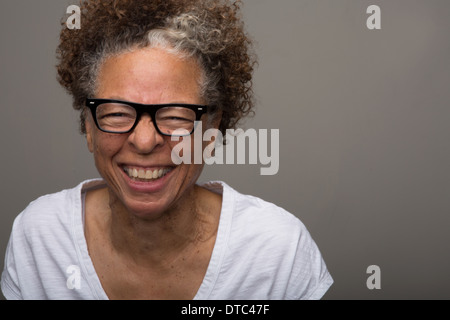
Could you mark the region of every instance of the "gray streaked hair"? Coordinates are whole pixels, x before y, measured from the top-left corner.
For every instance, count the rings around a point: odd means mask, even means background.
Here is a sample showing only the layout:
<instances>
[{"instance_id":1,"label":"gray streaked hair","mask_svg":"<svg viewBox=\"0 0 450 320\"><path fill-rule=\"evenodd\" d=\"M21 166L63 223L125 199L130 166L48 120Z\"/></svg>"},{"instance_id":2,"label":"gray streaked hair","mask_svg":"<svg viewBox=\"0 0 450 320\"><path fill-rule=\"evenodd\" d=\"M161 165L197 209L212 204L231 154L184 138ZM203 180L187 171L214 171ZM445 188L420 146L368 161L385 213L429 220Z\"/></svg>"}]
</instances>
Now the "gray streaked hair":
<instances>
[{"instance_id":1,"label":"gray streaked hair","mask_svg":"<svg viewBox=\"0 0 450 320\"><path fill-rule=\"evenodd\" d=\"M84 105L86 98L95 96L98 86L98 78L101 67L107 59L133 50L151 47L159 47L183 59L194 59L199 65L201 72L199 83L201 98L207 104L215 107L207 110L213 115L220 111L221 119L219 129L224 133L226 129L235 127L239 120L253 111L252 73L256 58L251 50L251 41L245 33L243 23L239 15L240 0L85 0L82 4L81 13L82 29L75 31L62 28L58 50L58 81L73 96L73 108L81 111L80 120L81 133L85 133L86 109Z\"/></svg>"}]
</instances>

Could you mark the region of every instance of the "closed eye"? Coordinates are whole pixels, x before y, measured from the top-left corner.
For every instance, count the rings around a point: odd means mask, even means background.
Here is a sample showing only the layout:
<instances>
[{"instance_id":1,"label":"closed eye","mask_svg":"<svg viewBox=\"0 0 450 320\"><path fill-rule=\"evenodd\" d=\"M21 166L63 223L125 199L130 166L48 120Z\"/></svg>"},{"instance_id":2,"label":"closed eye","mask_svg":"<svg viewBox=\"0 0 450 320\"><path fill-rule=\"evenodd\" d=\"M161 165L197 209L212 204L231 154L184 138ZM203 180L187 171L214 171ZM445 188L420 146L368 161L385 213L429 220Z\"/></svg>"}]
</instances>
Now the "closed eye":
<instances>
[{"instance_id":1,"label":"closed eye","mask_svg":"<svg viewBox=\"0 0 450 320\"><path fill-rule=\"evenodd\" d=\"M110 114L105 114L100 117L100 119L108 118L112 118L114 117L118 118L123 117L127 117L132 118L133 116L129 114L123 113L108 113Z\"/></svg>"}]
</instances>

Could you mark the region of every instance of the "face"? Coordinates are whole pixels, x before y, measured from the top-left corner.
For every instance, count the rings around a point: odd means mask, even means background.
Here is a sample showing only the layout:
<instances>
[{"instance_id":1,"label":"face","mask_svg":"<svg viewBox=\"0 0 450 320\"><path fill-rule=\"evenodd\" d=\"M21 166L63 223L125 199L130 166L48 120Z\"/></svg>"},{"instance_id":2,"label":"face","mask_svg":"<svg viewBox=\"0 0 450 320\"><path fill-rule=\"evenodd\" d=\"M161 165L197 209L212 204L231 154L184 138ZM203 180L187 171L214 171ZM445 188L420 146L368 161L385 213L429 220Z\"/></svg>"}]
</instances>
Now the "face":
<instances>
[{"instance_id":1,"label":"face","mask_svg":"<svg viewBox=\"0 0 450 320\"><path fill-rule=\"evenodd\" d=\"M156 130L149 115L144 113L133 132L125 134L114 134L101 132L95 125L90 112L86 121L87 141L89 149L94 155L96 166L100 174L106 181L114 200L133 214L146 219L153 219L182 202L188 197L202 170L203 165L183 163L177 166L172 162L171 151L178 142L172 141L170 137L160 135ZM171 103L204 104L200 96L199 81L201 74L198 64L193 60L183 60L161 49L155 48L146 48L129 52L107 59L100 69L96 98L121 100L145 104L164 104ZM207 115L202 116L202 128L207 129Z\"/></svg>"}]
</instances>

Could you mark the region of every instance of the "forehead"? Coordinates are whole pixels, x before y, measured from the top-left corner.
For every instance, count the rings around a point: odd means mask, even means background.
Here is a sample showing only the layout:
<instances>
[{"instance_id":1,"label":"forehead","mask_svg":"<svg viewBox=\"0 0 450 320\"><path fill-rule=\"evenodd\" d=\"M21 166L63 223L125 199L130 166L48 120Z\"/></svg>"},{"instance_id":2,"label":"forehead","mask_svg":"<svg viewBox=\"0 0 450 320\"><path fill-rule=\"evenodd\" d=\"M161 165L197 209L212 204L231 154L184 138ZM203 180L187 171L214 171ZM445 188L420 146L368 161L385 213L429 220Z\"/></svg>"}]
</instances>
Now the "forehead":
<instances>
[{"instance_id":1,"label":"forehead","mask_svg":"<svg viewBox=\"0 0 450 320\"><path fill-rule=\"evenodd\" d=\"M179 102L192 103L200 103L200 85L201 71L197 62L193 59L188 59L179 57L160 48L145 48L143 49L138 49L107 58L100 68L97 83L98 83L96 95L99 98L119 99L146 104L155 104Z\"/></svg>"}]
</instances>

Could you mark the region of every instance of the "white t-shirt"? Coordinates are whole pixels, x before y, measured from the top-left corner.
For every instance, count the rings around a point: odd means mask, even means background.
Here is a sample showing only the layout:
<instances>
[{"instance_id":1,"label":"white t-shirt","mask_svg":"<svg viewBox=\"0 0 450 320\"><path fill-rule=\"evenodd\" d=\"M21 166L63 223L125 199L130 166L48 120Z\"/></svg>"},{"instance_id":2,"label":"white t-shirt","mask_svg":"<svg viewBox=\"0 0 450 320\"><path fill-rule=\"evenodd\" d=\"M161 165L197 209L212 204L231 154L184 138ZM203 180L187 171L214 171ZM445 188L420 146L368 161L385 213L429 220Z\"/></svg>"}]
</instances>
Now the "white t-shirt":
<instances>
[{"instance_id":1,"label":"white t-shirt","mask_svg":"<svg viewBox=\"0 0 450 320\"><path fill-rule=\"evenodd\" d=\"M202 185L210 190L223 195L222 207L217 238L206 274L195 298L199 300L273 300L320 299L333 282L319 251L311 236L298 218L279 207L255 197L240 194L222 182L212 182ZM87 189L105 186L103 180L90 180L82 183L75 188L44 196L31 203L15 220L5 259L5 266L1 279L1 289L6 299L50 299L55 300L78 299L108 299L90 258L84 233L84 193Z\"/></svg>"}]
</instances>

